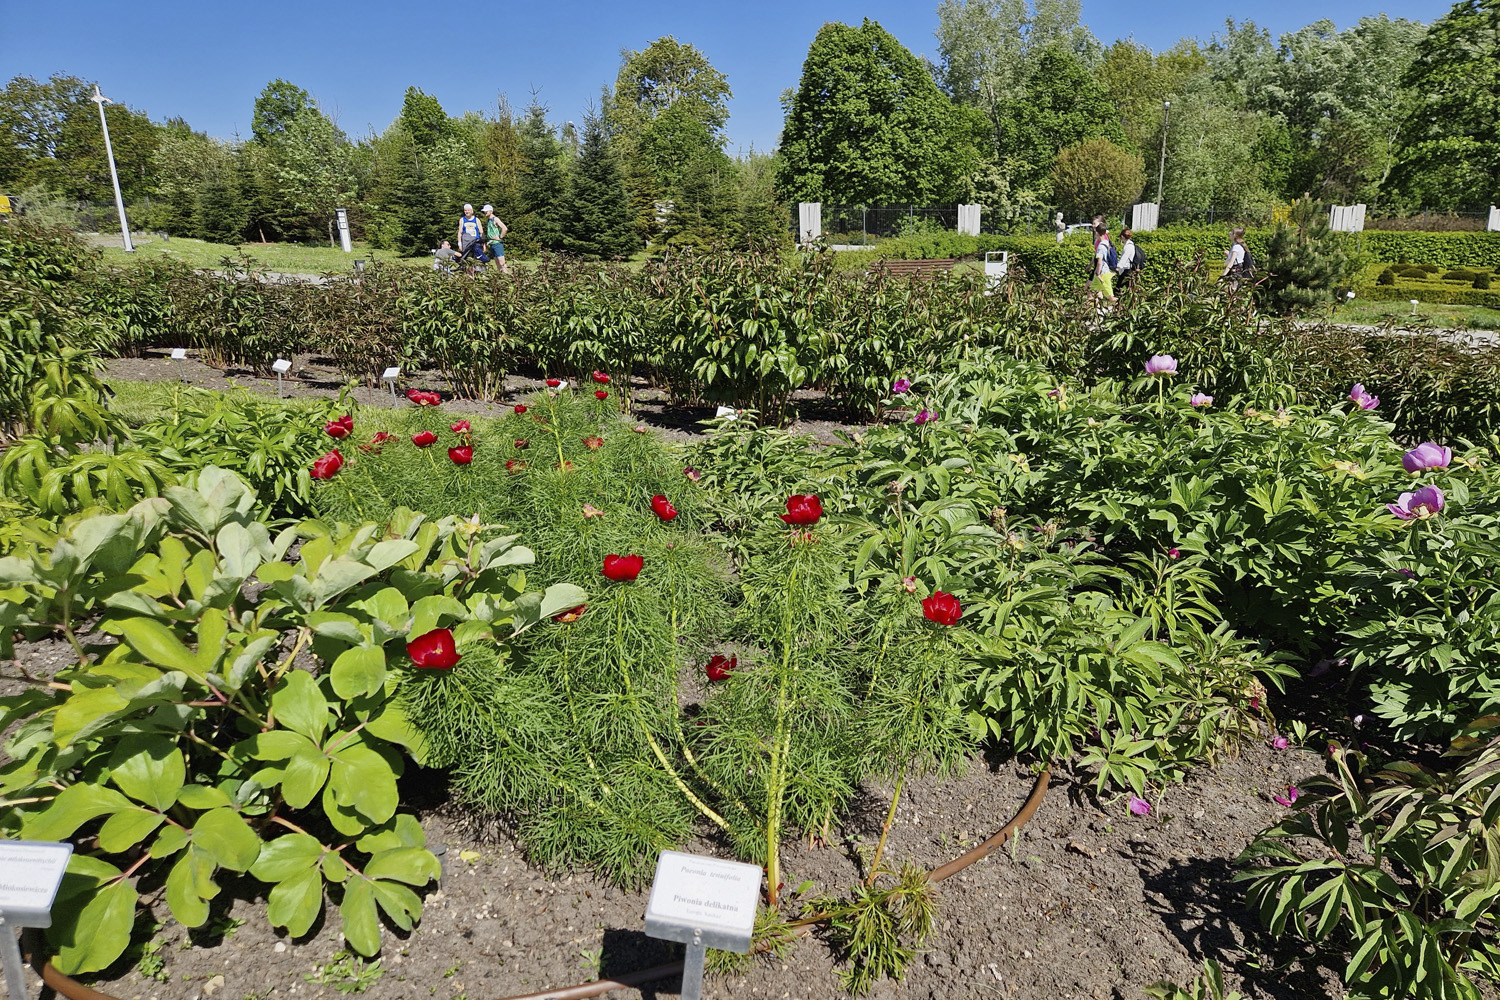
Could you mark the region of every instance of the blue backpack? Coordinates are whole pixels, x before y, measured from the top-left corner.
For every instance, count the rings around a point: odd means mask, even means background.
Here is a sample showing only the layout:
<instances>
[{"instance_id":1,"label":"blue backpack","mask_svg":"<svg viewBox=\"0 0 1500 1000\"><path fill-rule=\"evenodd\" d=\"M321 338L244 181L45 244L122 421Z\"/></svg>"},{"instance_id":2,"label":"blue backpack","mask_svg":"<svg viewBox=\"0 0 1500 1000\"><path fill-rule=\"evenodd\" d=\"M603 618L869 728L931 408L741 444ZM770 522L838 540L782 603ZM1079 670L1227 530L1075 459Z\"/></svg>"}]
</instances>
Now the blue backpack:
<instances>
[{"instance_id":1,"label":"blue backpack","mask_svg":"<svg viewBox=\"0 0 1500 1000\"><path fill-rule=\"evenodd\" d=\"M1112 273L1118 268L1118 254L1112 241L1109 241L1107 245L1107 257L1106 262L1110 272Z\"/></svg>"}]
</instances>

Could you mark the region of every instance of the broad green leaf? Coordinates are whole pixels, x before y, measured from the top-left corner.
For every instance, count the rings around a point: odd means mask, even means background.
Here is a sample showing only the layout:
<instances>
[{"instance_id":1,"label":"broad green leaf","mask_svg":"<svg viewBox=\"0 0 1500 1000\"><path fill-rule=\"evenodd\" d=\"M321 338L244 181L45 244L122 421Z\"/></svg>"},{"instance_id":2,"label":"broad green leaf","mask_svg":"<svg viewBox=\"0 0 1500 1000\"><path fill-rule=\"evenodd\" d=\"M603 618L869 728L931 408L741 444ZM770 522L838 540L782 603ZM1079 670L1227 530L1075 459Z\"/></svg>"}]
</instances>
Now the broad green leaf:
<instances>
[{"instance_id":1,"label":"broad green leaf","mask_svg":"<svg viewBox=\"0 0 1500 1000\"><path fill-rule=\"evenodd\" d=\"M422 913L422 903L420 897L406 886L384 880L373 880L371 886L377 901L392 923L403 930L410 931Z\"/></svg>"},{"instance_id":2,"label":"broad green leaf","mask_svg":"<svg viewBox=\"0 0 1500 1000\"><path fill-rule=\"evenodd\" d=\"M255 861L262 847L261 839L234 808L225 807L212 810L199 817L193 828L193 844L208 853L219 866L238 872L247 871Z\"/></svg>"},{"instance_id":3,"label":"broad green leaf","mask_svg":"<svg viewBox=\"0 0 1500 1000\"><path fill-rule=\"evenodd\" d=\"M181 752L174 741L165 736L154 737L134 736L121 741L111 759L110 779L123 793L164 813L176 802L186 776L186 766Z\"/></svg>"},{"instance_id":4,"label":"broad green leaf","mask_svg":"<svg viewBox=\"0 0 1500 1000\"><path fill-rule=\"evenodd\" d=\"M333 753L329 784L339 805L350 807L374 823L384 823L395 813L399 800L395 774L386 759L365 744L355 742Z\"/></svg>"},{"instance_id":5,"label":"broad green leaf","mask_svg":"<svg viewBox=\"0 0 1500 1000\"><path fill-rule=\"evenodd\" d=\"M306 934L321 912L323 903L323 878L315 867L297 871L277 881L268 894L267 905L267 918L273 926L283 927L295 938Z\"/></svg>"},{"instance_id":6,"label":"broad green leaf","mask_svg":"<svg viewBox=\"0 0 1500 1000\"><path fill-rule=\"evenodd\" d=\"M307 625L318 635L339 640L354 645L359 645L368 641L368 636L360 629L359 622L353 616L341 613L320 611L307 616Z\"/></svg>"},{"instance_id":7,"label":"broad green leaf","mask_svg":"<svg viewBox=\"0 0 1500 1000\"><path fill-rule=\"evenodd\" d=\"M461 620L467 617L468 609L455 599L445 595L437 594L421 598L412 606L412 619L407 638L411 639L427 633L440 626L442 620L445 616Z\"/></svg>"},{"instance_id":8,"label":"broad green leaf","mask_svg":"<svg viewBox=\"0 0 1500 1000\"><path fill-rule=\"evenodd\" d=\"M378 952L381 938L380 927L373 888L368 880L356 877L346 884L340 911L343 923L342 931L345 940L354 951L364 956L372 956Z\"/></svg>"},{"instance_id":9,"label":"broad green leaf","mask_svg":"<svg viewBox=\"0 0 1500 1000\"><path fill-rule=\"evenodd\" d=\"M129 708L130 703L113 687L77 689L59 708L53 717L53 739L57 746L65 747L77 739L87 737L111 721L119 713Z\"/></svg>"},{"instance_id":10,"label":"broad green leaf","mask_svg":"<svg viewBox=\"0 0 1500 1000\"><path fill-rule=\"evenodd\" d=\"M98 842L101 849L109 853L120 853L143 843L165 820L160 813L146 809L136 808L119 811L110 816L101 827L98 836Z\"/></svg>"},{"instance_id":11,"label":"broad green leaf","mask_svg":"<svg viewBox=\"0 0 1500 1000\"><path fill-rule=\"evenodd\" d=\"M59 971L69 975L101 971L115 961L129 944L137 900L136 890L127 880L106 885L96 893L77 897L54 905L53 912L54 925L47 933L56 950L53 963Z\"/></svg>"},{"instance_id":12,"label":"broad green leaf","mask_svg":"<svg viewBox=\"0 0 1500 1000\"><path fill-rule=\"evenodd\" d=\"M348 837L361 837L371 825L368 819L352 805L343 805L336 799L331 782L323 790L321 804L324 814L335 830Z\"/></svg>"},{"instance_id":13,"label":"broad green leaf","mask_svg":"<svg viewBox=\"0 0 1500 1000\"><path fill-rule=\"evenodd\" d=\"M250 873L259 880L269 882L281 882L300 872L316 867L326 848L315 838L305 833L290 833L279 837L263 845L257 858L250 869Z\"/></svg>"},{"instance_id":14,"label":"broad green leaf","mask_svg":"<svg viewBox=\"0 0 1500 1000\"><path fill-rule=\"evenodd\" d=\"M190 843L189 832L180 826L166 826L153 843L149 853L154 860L167 857L181 850Z\"/></svg>"},{"instance_id":15,"label":"broad green leaf","mask_svg":"<svg viewBox=\"0 0 1500 1000\"><path fill-rule=\"evenodd\" d=\"M329 707L326 699L313 676L305 671L293 669L284 676L282 682L272 694L272 708L279 723L317 743L321 741L329 723Z\"/></svg>"},{"instance_id":16,"label":"broad green leaf","mask_svg":"<svg viewBox=\"0 0 1500 1000\"><path fill-rule=\"evenodd\" d=\"M365 557L365 561L378 572L382 572L405 559L417 551L419 547L416 543L407 539L388 539L375 544Z\"/></svg>"},{"instance_id":17,"label":"broad green leaf","mask_svg":"<svg viewBox=\"0 0 1500 1000\"><path fill-rule=\"evenodd\" d=\"M397 630L405 633L410 607L404 595L394 587L384 587L362 603L362 607L376 618Z\"/></svg>"},{"instance_id":18,"label":"broad green leaf","mask_svg":"<svg viewBox=\"0 0 1500 1000\"><path fill-rule=\"evenodd\" d=\"M383 851L374 855L365 866L364 873L369 878L391 879L420 887L440 877L440 868L436 857L424 848L412 847L404 847Z\"/></svg>"},{"instance_id":19,"label":"broad green leaf","mask_svg":"<svg viewBox=\"0 0 1500 1000\"><path fill-rule=\"evenodd\" d=\"M401 813L396 816L393 821L384 828L370 833L360 838L355 845L359 850L372 855L385 851L405 847L426 847L426 835L419 821L409 813Z\"/></svg>"},{"instance_id":20,"label":"broad green leaf","mask_svg":"<svg viewBox=\"0 0 1500 1000\"><path fill-rule=\"evenodd\" d=\"M107 630L121 635L131 647L149 662L165 668L182 672L202 683L205 679L196 654L182 643L168 626L158 620L146 618L129 618L109 624Z\"/></svg>"},{"instance_id":21,"label":"broad green leaf","mask_svg":"<svg viewBox=\"0 0 1500 1000\"><path fill-rule=\"evenodd\" d=\"M334 691L341 698L349 699L378 692L384 686L387 674L384 649L377 647L355 646L346 650L337 657L331 669L331 680Z\"/></svg>"},{"instance_id":22,"label":"broad green leaf","mask_svg":"<svg viewBox=\"0 0 1500 1000\"><path fill-rule=\"evenodd\" d=\"M228 806L232 804L227 794L217 787L206 785L185 785L178 794L177 802L187 808L198 810L204 810Z\"/></svg>"},{"instance_id":23,"label":"broad green leaf","mask_svg":"<svg viewBox=\"0 0 1500 1000\"><path fill-rule=\"evenodd\" d=\"M191 847L174 864L166 880L166 898L173 917L187 928L200 926L207 921L209 914L208 900L217 895L218 888L212 881L213 863L206 853Z\"/></svg>"},{"instance_id":24,"label":"broad green leaf","mask_svg":"<svg viewBox=\"0 0 1500 1000\"><path fill-rule=\"evenodd\" d=\"M285 761L284 767L280 769L280 784L283 797L294 808L305 808L323 787L327 778L330 761L319 746L301 734L281 730L262 734L250 740L252 756L256 759L270 761Z\"/></svg>"},{"instance_id":25,"label":"broad green leaf","mask_svg":"<svg viewBox=\"0 0 1500 1000\"><path fill-rule=\"evenodd\" d=\"M317 603L320 607L333 597L345 591L373 575L377 572L374 567L346 556L341 556L327 561L322 564L312 582Z\"/></svg>"},{"instance_id":26,"label":"broad green leaf","mask_svg":"<svg viewBox=\"0 0 1500 1000\"><path fill-rule=\"evenodd\" d=\"M80 826L102 815L135 808L135 804L115 790L101 785L81 783L66 787L43 811L25 814L19 835L24 839L59 841L71 837Z\"/></svg>"}]
</instances>

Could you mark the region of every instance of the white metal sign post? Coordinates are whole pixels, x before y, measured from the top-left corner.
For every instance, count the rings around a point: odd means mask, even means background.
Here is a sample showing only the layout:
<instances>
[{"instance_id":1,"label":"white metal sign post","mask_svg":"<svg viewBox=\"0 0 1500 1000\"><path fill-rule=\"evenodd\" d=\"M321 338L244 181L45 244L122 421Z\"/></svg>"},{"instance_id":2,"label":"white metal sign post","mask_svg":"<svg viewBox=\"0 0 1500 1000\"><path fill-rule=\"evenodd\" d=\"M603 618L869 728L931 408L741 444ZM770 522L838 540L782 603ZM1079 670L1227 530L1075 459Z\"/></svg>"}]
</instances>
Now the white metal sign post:
<instances>
[{"instance_id":1,"label":"white metal sign post","mask_svg":"<svg viewBox=\"0 0 1500 1000\"><path fill-rule=\"evenodd\" d=\"M750 951L763 871L757 866L672 851L661 852L645 917L645 932L650 937L683 943L687 946L680 1000L701 1000L706 948L711 947L744 954Z\"/></svg>"},{"instance_id":2,"label":"white metal sign post","mask_svg":"<svg viewBox=\"0 0 1500 1000\"><path fill-rule=\"evenodd\" d=\"M24 1000L28 994L20 950L14 928L34 927L45 928L51 925L50 910L73 849L70 843L31 841L0 841L0 963L3 967L7 991L11 1000Z\"/></svg>"},{"instance_id":3,"label":"white metal sign post","mask_svg":"<svg viewBox=\"0 0 1500 1000\"><path fill-rule=\"evenodd\" d=\"M286 359L282 359L278 358L272 365L274 371L275 371L278 384L278 396L284 395L283 388L283 375L291 369L291 362Z\"/></svg>"},{"instance_id":4,"label":"white metal sign post","mask_svg":"<svg viewBox=\"0 0 1500 1000\"><path fill-rule=\"evenodd\" d=\"M388 382L393 400L396 401L396 382L400 376L401 370L399 366L393 366L385 368L382 376L382 380Z\"/></svg>"},{"instance_id":5,"label":"white metal sign post","mask_svg":"<svg viewBox=\"0 0 1500 1000\"><path fill-rule=\"evenodd\" d=\"M342 250L346 253L352 253L352 248L347 210L339 207L336 211L337 226Z\"/></svg>"}]
</instances>

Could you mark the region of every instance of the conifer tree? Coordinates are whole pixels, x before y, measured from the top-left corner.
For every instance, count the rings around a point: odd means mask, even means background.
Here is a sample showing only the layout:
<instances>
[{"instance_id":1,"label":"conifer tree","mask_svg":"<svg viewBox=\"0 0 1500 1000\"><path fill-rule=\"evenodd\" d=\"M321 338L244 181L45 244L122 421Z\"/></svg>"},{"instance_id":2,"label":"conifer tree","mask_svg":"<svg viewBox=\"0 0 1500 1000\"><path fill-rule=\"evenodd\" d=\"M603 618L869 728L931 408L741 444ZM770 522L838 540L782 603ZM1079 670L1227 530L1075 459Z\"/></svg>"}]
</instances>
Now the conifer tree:
<instances>
[{"instance_id":1,"label":"conifer tree","mask_svg":"<svg viewBox=\"0 0 1500 1000\"><path fill-rule=\"evenodd\" d=\"M583 140L569 189L563 220L563 247L571 252L588 257L612 257L629 255L638 245L633 215L621 165L610 144L601 117L592 114L586 117Z\"/></svg>"},{"instance_id":2,"label":"conifer tree","mask_svg":"<svg viewBox=\"0 0 1500 1000\"><path fill-rule=\"evenodd\" d=\"M239 243L246 223L246 208L233 177L226 171L216 171L207 178L198 198L194 222L194 227L199 237L210 242L234 244Z\"/></svg>"},{"instance_id":3,"label":"conifer tree","mask_svg":"<svg viewBox=\"0 0 1500 1000\"><path fill-rule=\"evenodd\" d=\"M1292 205L1290 222L1280 221L1268 244L1265 260L1257 263L1263 279L1256 287L1257 298L1262 306L1274 312L1289 313L1304 311L1333 303L1336 292L1349 275L1350 262L1343 249L1341 237L1330 229L1326 212L1314 199L1302 198Z\"/></svg>"},{"instance_id":4,"label":"conifer tree","mask_svg":"<svg viewBox=\"0 0 1500 1000\"><path fill-rule=\"evenodd\" d=\"M511 225L544 249L563 249L562 211L567 199L568 177L565 167L566 152L552 127L546 120L546 107L533 101L519 129L522 165L519 186L522 215Z\"/></svg>"}]
</instances>

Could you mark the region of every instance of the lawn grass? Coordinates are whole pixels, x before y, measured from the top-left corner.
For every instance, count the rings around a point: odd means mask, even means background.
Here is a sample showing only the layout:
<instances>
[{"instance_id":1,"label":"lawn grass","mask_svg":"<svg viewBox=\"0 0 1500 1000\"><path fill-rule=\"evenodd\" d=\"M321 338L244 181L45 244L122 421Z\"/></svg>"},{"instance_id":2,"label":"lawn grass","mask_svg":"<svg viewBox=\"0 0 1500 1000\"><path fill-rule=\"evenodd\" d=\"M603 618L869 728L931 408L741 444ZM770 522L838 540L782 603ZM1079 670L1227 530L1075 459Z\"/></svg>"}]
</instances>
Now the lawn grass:
<instances>
[{"instance_id":1,"label":"lawn grass","mask_svg":"<svg viewBox=\"0 0 1500 1000\"><path fill-rule=\"evenodd\" d=\"M217 268L224 257L237 257L242 251L270 271L284 273L316 274L351 271L355 258L430 267L430 258L402 258L393 252L357 245L352 253L347 254L338 248L283 243L230 245L178 237L169 240L155 239L137 241L135 254L129 254L119 247L104 246L103 251L107 261L117 263L154 256L168 257L182 261L196 268Z\"/></svg>"},{"instance_id":2,"label":"lawn grass","mask_svg":"<svg viewBox=\"0 0 1500 1000\"><path fill-rule=\"evenodd\" d=\"M148 381L120 378L109 378L107 384L112 393L107 405L127 426L138 427L176 411L179 398L190 392L224 395L248 394L249 390L241 388L232 388L225 390L183 385L177 381ZM327 405L326 397L305 397L284 399L280 402L287 407L315 410Z\"/></svg>"},{"instance_id":3,"label":"lawn grass","mask_svg":"<svg viewBox=\"0 0 1500 1000\"><path fill-rule=\"evenodd\" d=\"M1500 310L1480 306L1443 304L1422 302L1414 309L1407 301L1361 301L1356 299L1352 304L1338 306L1332 317L1340 323L1379 325L1391 319L1432 327L1453 329L1460 328L1490 330L1500 330Z\"/></svg>"}]
</instances>

